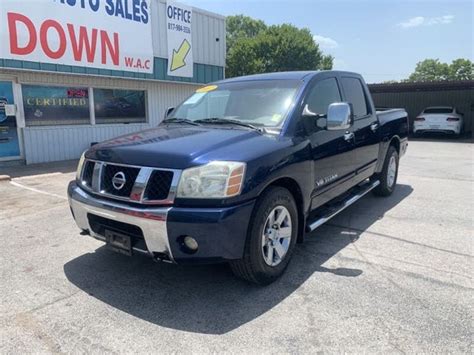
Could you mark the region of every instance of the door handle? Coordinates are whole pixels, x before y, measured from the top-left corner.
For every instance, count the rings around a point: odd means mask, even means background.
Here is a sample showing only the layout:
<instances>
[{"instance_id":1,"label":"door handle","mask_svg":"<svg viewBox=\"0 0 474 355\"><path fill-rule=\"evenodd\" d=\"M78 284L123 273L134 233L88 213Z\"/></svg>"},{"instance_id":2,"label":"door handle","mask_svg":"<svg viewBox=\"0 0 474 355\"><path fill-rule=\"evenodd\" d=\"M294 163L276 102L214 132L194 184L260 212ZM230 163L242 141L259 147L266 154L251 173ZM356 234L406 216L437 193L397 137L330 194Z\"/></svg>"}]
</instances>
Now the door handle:
<instances>
[{"instance_id":1,"label":"door handle","mask_svg":"<svg viewBox=\"0 0 474 355\"><path fill-rule=\"evenodd\" d=\"M353 132L348 132L344 134L344 139L345 141L349 141L353 139L354 139L355 136Z\"/></svg>"},{"instance_id":2,"label":"door handle","mask_svg":"<svg viewBox=\"0 0 474 355\"><path fill-rule=\"evenodd\" d=\"M370 126L371 130L374 132L378 129L379 125L376 121L374 124L373 122Z\"/></svg>"}]
</instances>

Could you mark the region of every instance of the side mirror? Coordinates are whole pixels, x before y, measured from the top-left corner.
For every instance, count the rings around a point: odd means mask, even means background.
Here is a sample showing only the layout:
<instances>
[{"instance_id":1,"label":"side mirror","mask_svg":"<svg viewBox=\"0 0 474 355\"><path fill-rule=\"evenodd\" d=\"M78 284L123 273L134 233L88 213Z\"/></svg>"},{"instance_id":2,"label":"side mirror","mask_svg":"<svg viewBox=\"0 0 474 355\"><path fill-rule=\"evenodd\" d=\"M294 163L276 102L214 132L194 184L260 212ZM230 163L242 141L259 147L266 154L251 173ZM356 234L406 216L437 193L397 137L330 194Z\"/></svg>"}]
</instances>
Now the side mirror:
<instances>
[{"instance_id":1,"label":"side mirror","mask_svg":"<svg viewBox=\"0 0 474 355\"><path fill-rule=\"evenodd\" d=\"M168 107L165 112L164 118L166 119L172 112L175 108L176 107Z\"/></svg>"},{"instance_id":2,"label":"side mirror","mask_svg":"<svg viewBox=\"0 0 474 355\"><path fill-rule=\"evenodd\" d=\"M352 124L353 119L352 118L352 113L351 106L347 103L334 103L329 105L328 109L327 118L327 124L326 126L327 130L345 130L349 128Z\"/></svg>"}]
</instances>

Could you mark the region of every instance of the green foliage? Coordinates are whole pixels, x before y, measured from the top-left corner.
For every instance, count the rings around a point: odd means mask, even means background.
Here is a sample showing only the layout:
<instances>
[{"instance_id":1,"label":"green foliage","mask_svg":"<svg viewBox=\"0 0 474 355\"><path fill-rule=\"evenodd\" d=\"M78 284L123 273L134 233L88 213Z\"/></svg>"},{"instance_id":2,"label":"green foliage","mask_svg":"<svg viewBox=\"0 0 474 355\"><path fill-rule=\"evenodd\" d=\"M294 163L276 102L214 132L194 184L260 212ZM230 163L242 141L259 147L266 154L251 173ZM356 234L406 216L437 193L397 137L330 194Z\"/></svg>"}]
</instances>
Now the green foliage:
<instances>
[{"instance_id":1,"label":"green foliage","mask_svg":"<svg viewBox=\"0 0 474 355\"><path fill-rule=\"evenodd\" d=\"M439 59L426 59L418 63L417 64L414 73L412 73L406 81L409 82L428 82L433 81L456 80L474 80L474 65L469 59L456 59L450 64L440 62Z\"/></svg>"},{"instance_id":2,"label":"green foliage","mask_svg":"<svg viewBox=\"0 0 474 355\"><path fill-rule=\"evenodd\" d=\"M322 53L318 46L314 41L311 32L307 29L301 29L289 24L267 26L261 21L239 15L227 17L227 42L228 46L226 76L231 77L266 72L301 70L331 69L333 64L333 57Z\"/></svg>"},{"instance_id":3,"label":"green foliage","mask_svg":"<svg viewBox=\"0 0 474 355\"><path fill-rule=\"evenodd\" d=\"M330 70L333 68L333 64L334 58L332 55L322 55L321 60L321 62L318 69L325 70Z\"/></svg>"},{"instance_id":4,"label":"green foliage","mask_svg":"<svg viewBox=\"0 0 474 355\"><path fill-rule=\"evenodd\" d=\"M449 71L450 80L474 80L474 63L467 59L460 58L455 60L450 64Z\"/></svg>"},{"instance_id":5,"label":"green foliage","mask_svg":"<svg viewBox=\"0 0 474 355\"><path fill-rule=\"evenodd\" d=\"M242 15L238 15L234 16L230 16L226 18L226 29L227 33L226 37L227 47L227 53L229 49L234 47L236 41L243 38L252 38L259 34L259 33L267 28L267 27L263 21L254 19L250 17Z\"/></svg>"}]
</instances>

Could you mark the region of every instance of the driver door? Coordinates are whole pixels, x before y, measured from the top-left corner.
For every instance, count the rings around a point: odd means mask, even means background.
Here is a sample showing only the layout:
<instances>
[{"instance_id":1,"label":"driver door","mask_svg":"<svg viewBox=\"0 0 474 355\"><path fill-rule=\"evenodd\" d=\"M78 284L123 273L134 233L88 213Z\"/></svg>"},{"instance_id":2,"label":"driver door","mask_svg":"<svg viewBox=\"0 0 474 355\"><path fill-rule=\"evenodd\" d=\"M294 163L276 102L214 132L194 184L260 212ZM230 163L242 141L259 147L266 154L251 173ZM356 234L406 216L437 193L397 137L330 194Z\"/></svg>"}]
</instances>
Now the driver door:
<instances>
[{"instance_id":1,"label":"driver door","mask_svg":"<svg viewBox=\"0 0 474 355\"><path fill-rule=\"evenodd\" d=\"M339 195L345 191L354 174L352 161L353 159L354 139L347 139L348 135L346 130L326 130L325 126L328 108L330 104L343 101L338 81L335 76L330 76L325 78L317 79L308 92L304 101L304 106L306 105L311 112L318 114L318 117L302 117L304 126L309 135L309 139L311 143L311 152L313 161L314 177L314 188L312 196L312 207L316 208Z\"/></svg>"}]
</instances>

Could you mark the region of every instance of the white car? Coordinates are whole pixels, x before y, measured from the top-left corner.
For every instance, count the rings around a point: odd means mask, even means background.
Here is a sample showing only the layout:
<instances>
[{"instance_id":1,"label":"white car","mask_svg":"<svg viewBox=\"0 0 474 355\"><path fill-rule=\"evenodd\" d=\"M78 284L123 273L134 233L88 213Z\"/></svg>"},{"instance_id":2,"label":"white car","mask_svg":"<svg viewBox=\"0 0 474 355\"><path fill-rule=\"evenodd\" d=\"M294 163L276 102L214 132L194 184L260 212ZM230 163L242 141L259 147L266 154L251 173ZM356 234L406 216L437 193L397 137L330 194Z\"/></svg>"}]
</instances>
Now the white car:
<instances>
[{"instance_id":1,"label":"white car","mask_svg":"<svg viewBox=\"0 0 474 355\"><path fill-rule=\"evenodd\" d=\"M463 125L463 114L453 107L443 106L438 106L434 107L427 107L414 119L413 134L420 134L428 132L437 132L460 135Z\"/></svg>"}]
</instances>

